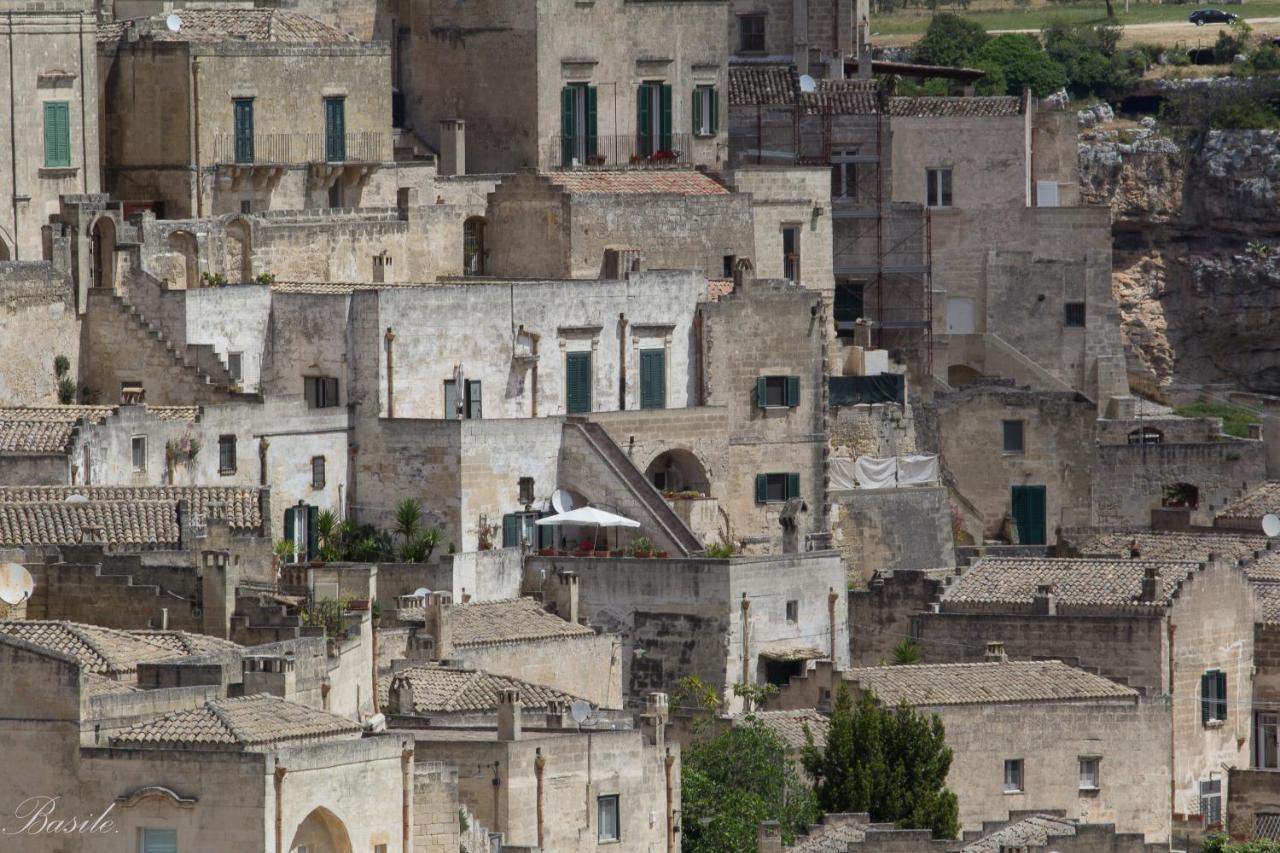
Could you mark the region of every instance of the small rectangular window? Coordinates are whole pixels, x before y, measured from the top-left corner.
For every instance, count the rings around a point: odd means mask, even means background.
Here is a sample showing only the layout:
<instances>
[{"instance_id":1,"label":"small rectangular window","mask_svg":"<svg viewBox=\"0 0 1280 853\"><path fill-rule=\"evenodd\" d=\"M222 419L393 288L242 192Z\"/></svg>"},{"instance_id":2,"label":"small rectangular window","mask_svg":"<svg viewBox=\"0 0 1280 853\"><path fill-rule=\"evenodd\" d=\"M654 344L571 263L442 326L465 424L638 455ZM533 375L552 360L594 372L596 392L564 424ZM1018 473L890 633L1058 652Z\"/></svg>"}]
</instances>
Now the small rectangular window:
<instances>
[{"instance_id":1,"label":"small rectangular window","mask_svg":"<svg viewBox=\"0 0 1280 853\"><path fill-rule=\"evenodd\" d=\"M473 380L469 380L465 382L466 392L459 406L456 380L444 380L444 414L446 419L454 419L460 416L465 419L482 418L482 382Z\"/></svg>"},{"instance_id":2,"label":"small rectangular window","mask_svg":"<svg viewBox=\"0 0 1280 853\"><path fill-rule=\"evenodd\" d=\"M313 489L324 489L326 485L326 461L324 456L314 456L311 460L311 476Z\"/></svg>"},{"instance_id":3,"label":"small rectangular window","mask_svg":"<svg viewBox=\"0 0 1280 853\"><path fill-rule=\"evenodd\" d=\"M1023 764L1023 759L1006 759L1004 763L1004 791L1007 793L1018 793L1024 791Z\"/></svg>"},{"instance_id":4,"label":"small rectangular window","mask_svg":"<svg viewBox=\"0 0 1280 853\"><path fill-rule=\"evenodd\" d=\"M1221 779L1216 779L1200 781L1199 785L1200 801L1200 812L1205 827L1219 826L1222 824L1221 799Z\"/></svg>"},{"instance_id":5,"label":"small rectangular window","mask_svg":"<svg viewBox=\"0 0 1280 853\"><path fill-rule=\"evenodd\" d=\"M238 383L242 381L242 363L243 357L241 352L229 352L227 358L227 364L228 372L233 380Z\"/></svg>"},{"instance_id":6,"label":"small rectangular window","mask_svg":"<svg viewBox=\"0 0 1280 853\"><path fill-rule=\"evenodd\" d=\"M387 853L388 849L388 845L384 844L378 844L373 847L373 853Z\"/></svg>"},{"instance_id":7,"label":"small rectangular window","mask_svg":"<svg viewBox=\"0 0 1280 853\"><path fill-rule=\"evenodd\" d=\"M518 499L521 504L528 505L534 503L534 478L525 476L518 479Z\"/></svg>"},{"instance_id":8,"label":"small rectangular window","mask_svg":"<svg viewBox=\"0 0 1280 853\"><path fill-rule=\"evenodd\" d=\"M736 256L732 254L725 254L722 260L722 278L732 279L734 276L734 267L736 263Z\"/></svg>"},{"instance_id":9,"label":"small rectangular window","mask_svg":"<svg viewBox=\"0 0 1280 853\"><path fill-rule=\"evenodd\" d=\"M786 621L794 623L794 622L798 622L798 600L787 600L785 607Z\"/></svg>"},{"instance_id":10,"label":"small rectangular window","mask_svg":"<svg viewBox=\"0 0 1280 853\"><path fill-rule=\"evenodd\" d=\"M1099 771L1100 759L1095 756L1081 756L1079 760L1079 790L1098 790L1100 786Z\"/></svg>"},{"instance_id":11,"label":"small rectangular window","mask_svg":"<svg viewBox=\"0 0 1280 853\"><path fill-rule=\"evenodd\" d=\"M926 170L927 196L927 206L933 208L948 208L952 206L952 170L948 168L934 168Z\"/></svg>"},{"instance_id":12,"label":"small rectangular window","mask_svg":"<svg viewBox=\"0 0 1280 853\"><path fill-rule=\"evenodd\" d=\"M177 853L177 833L174 829L142 828L138 831L138 848L141 853Z\"/></svg>"},{"instance_id":13,"label":"small rectangular window","mask_svg":"<svg viewBox=\"0 0 1280 853\"><path fill-rule=\"evenodd\" d=\"M800 227L796 225L787 225L782 227L783 257L783 277L794 284L800 280Z\"/></svg>"},{"instance_id":14,"label":"small rectangular window","mask_svg":"<svg viewBox=\"0 0 1280 853\"><path fill-rule=\"evenodd\" d=\"M765 29L766 15L745 15L739 17L739 53L762 53L766 51Z\"/></svg>"},{"instance_id":15,"label":"small rectangular window","mask_svg":"<svg viewBox=\"0 0 1280 853\"><path fill-rule=\"evenodd\" d=\"M597 801L598 809L598 841L620 841L619 810L619 799L618 795L599 796Z\"/></svg>"},{"instance_id":16,"label":"small rectangular window","mask_svg":"<svg viewBox=\"0 0 1280 853\"><path fill-rule=\"evenodd\" d=\"M1226 674L1218 670L1208 670L1201 677L1201 700L1202 722L1206 725L1213 723L1219 724L1226 721L1228 711L1226 689Z\"/></svg>"},{"instance_id":17,"label":"small rectangular window","mask_svg":"<svg viewBox=\"0 0 1280 853\"><path fill-rule=\"evenodd\" d=\"M242 199L240 203L240 212L243 214L248 214L252 213L252 199Z\"/></svg>"},{"instance_id":18,"label":"small rectangular window","mask_svg":"<svg viewBox=\"0 0 1280 853\"><path fill-rule=\"evenodd\" d=\"M1263 769L1280 769L1280 714L1274 713L1257 713L1256 718L1255 757L1255 767Z\"/></svg>"},{"instance_id":19,"label":"small rectangular window","mask_svg":"<svg viewBox=\"0 0 1280 853\"><path fill-rule=\"evenodd\" d=\"M835 289L832 313L837 337L850 339L854 334L857 320L864 316L864 297L865 285L861 282L837 282Z\"/></svg>"},{"instance_id":20,"label":"small rectangular window","mask_svg":"<svg viewBox=\"0 0 1280 853\"><path fill-rule=\"evenodd\" d=\"M131 444L132 467L134 471L146 471L147 467L147 437L144 435L132 436Z\"/></svg>"},{"instance_id":21,"label":"small rectangular window","mask_svg":"<svg viewBox=\"0 0 1280 853\"><path fill-rule=\"evenodd\" d=\"M719 111L719 100L717 90L712 86L696 86L692 92L693 108L693 131L696 136L711 136L718 133Z\"/></svg>"},{"instance_id":22,"label":"small rectangular window","mask_svg":"<svg viewBox=\"0 0 1280 853\"><path fill-rule=\"evenodd\" d=\"M756 475L756 502L762 504L766 503L783 502L795 497L799 497L799 473L766 473Z\"/></svg>"},{"instance_id":23,"label":"small rectangular window","mask_svg":"<svg viewBox=\"0 0 1280 853\"><path fill-rule=\"evenodd\" d=\"M1024 422L1020 420L1003 420L1002 424L1003 436L1003 452L1020 454L1025 452L1024 433Z\"/></svg>"},{"instance_id":24,"label":"small rectangular window","mask_svg":"<svg viewBox=\"0 0 1280 853\"><path fill-rule=\"evenodd\" d=\"M70 122L69 101L49 101L44 103L43 125L45 153L44 166L51 168L67 168L71 166Z\"/></svg>"},{"instance_id":25,"label":"small rectangular window","mask_svg":"<svg viewBox=\"0 0 1280 853\"><path fill-rule=\"evenodd\" d=\"M1064 304L1064 326L1069 327L1085 327L1086 305L1082 302L1069 302Z\"/></svg>"},{"instance_id":26,"label":"small rectangular window","mask_svg":"<svg viewBox=\"0 0 1280 853\"><path fill-rule=\"evenodd\" d=\"M761 408L780 408L795 407L799 405L799 376L764 376L757 379L757 406Z\"/></svg>"},{"instance_id":27,"label":"small rectangular window","mask_svg":"<svg viewBox=\"0 0 1280 853\"><path fill-rule=\"evenodd\" d=\"M304 378L304 394L309 408L320 408L335 407L339 405L338 394L338 379L329 377L315 377L309 376Z\"/></svg>"},{"instance_id":28,"label":"small rectangular window","mask_svg":"<svg viewBox=\"0 0 1280 853\"><path fill-rule=\"evenodd\" d=\"M857 151L847 149L833 151L831 156L832 164L832 184L831 193L833 201L854 201L857 197L858 176L856 159Z\"/></svg>"},{"instance_id":29,"label":"small rectangular window","mask_svg":"<svg viewBox=\"0 0 1280 853\"><path fill-rule=\"evenodd\" d=\"M226 475L236 473L236 435L221 435L218 442L219 458L219 474Z\"/></svg>"}]
</instances>

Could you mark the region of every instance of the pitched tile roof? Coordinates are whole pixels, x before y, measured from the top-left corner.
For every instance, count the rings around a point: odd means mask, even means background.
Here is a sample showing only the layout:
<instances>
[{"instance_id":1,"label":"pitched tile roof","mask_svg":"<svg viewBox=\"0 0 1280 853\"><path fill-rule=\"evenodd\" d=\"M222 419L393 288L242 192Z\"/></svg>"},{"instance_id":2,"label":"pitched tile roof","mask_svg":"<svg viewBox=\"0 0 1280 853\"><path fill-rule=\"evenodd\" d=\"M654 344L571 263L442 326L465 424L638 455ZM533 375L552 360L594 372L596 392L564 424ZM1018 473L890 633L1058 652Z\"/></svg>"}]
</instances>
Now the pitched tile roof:
<instances>
[{"instance_id":1,"label":"pitched tile roof","mask_svg":"<svg viewBox=\"0 0 1280 853\"><path fill-rule=\"evenodd\" d=\"M19 503L60 503L73 496L83 496L90 502L187 501L190 511L211 517L225 519L233 530L260 530L262 523L259 488L250 486L0 486L0 505Z\"/></svg>"},{"instance_id":2,"label":"pitched tile roof","mask_svg":"<svg viewBox=\"0 0 1280 853\"><path fill-rule=\"evenodd\" d=\"M1103 699L1136 699L1138 693L1130 688L1056 660L1044 661L1009 661L957 664L934 664L870 667L845 670L842 677L874 692L879 700L886 705L895 705L904 700L913 706L1013 703L1049 701Z\"/></svg>"},{"instance_id":3,"label":"pitched tile roof","mask_svg":"<svg viewBox=\"0 0 1280 853\"><path fill-rule=\"evenodd\" d=\"M733 279L708 279L707 284L708 296L708 300L712 302L717 302L732 293L734 289L734 283Z\"/></svg>"},{"instance_id":4,"label":"pitched tile roof","mask_svg":"<svg viewBox=\"0 0 1280 853\"><path fill-rule=\"evenodd\" d=\"M823 816L821 824L811 826L807 835L796 837L793 846L785 848L789 853L846 853L851 849L850 844L864 841L868 824L864 823L866 815L828 815Z\"/></svg>"},{"instance_id":5,"label":"pitched tile roof","mask_svg":"<svg viewBox=\"0 0 1280 853\"><path fill-rule=\"evenodd\" d=\"M1258 581L1280 581L1280 551L1267 551L1259 557L1245 562L1242 567L1248 579Z\"/></svg>"},{"instance_id":6,"label":"pitched tile roof","mask_svg":"<svg viewBox=\"0 0 1280 853\"><path fill-rule=\"evenodd\" d=\"M84 424L100 424L118 411L118 407L106 406L59 406L55 407L0 407L0 453L37 454L60 454L68 451L77 426ZM181 420L193 422L199 418L199 408L192 406L167 406L163 407L147 407L147 413L160 420Z\"/></svg>"},{"instance_id":7,"label":"pitched tile roof","mask_svg":"<svg viewBox=\"0 0 1280 853\"><path fill-rule=\"evenodd\" d=\"M29 620L0 622L0 632L50 650L76 658L86 672L109 675L134 674L138 663L171 659L181 656L170 649L119 630L74 622Z\"/></svg>"},{"instance_id":8,"label":"pitched tile roof","mask_svg":"<svg viewBox=\"0 0 1280 853\"><path fill-rule=\"evenodd\" d=\"M1076 825L1073 821L1054 815L1040 814L1026 817L965 846L962 853L998 853L1002 851L1032 846L1043 846L1049 844L1049 838L1076 835Z\"/></svg>"},{"instance_id":9,"label":"pitched tile roof","mask_svg":"<svg viewBox=\"0 0 1280 853\"><path fill-rule=\"evenodd\" d=\"M821 749L825 744L829 721L827 716L813 709L760 711L750 714L738 714L733 719L733 725L737 727L748 726L756 722L775 735L791 750L799 750L806 746L805 730L806 726L812 734L815 745Z\"/></svg>"},{"instance_id":10,"label":"pitched tile roof","mask_svg":"<svg viewBox=\"0 0 1280 853\"><path fill-rule=\"evenodd\" d=\"M815 81L815 91L811 93L800 93L799 102L807 113L812 114L830 112L837 115L874 115L880 111L880 106L877 81L871 80L828 80L824 79Z\"/></svg>"},{"instance_id":11,"label":"pitched tile roof","mask_svg":"<svg viewBox=\"0 0 1280 853\"><path fill-rule=\"evenodd\" d=\"M294 703L268 694L257 694L249 697L210 700L198 708L179 711L133 725L111 738L112 745L176 748L258 750L286 743L359 737L362 729L359 724L340 716Z\"/></svg>"},{"instance_id":12,"label":"pitched tile roof","mask_svg":"<svg viewBox=\"0 0 1280 853\"><path fill-rule=\"evenodd\" d=\"M145 549L176 546L180 540L175 502L138 500L134 501L111 501L20 503L0 503L0 546L47 545L71 545L86 542L103 542L117 548L132 549Z\"/></svg>"},{"instance_id":13,"label":"pitched tile roof","mask_svg":"<svg viewBox=\"0 0 1280 853\"><path fill-rule=\"evenodd\" d=\"M159 42L211 43L232 42L311 44L351 43L358 41L355 37L307 16L279 9L247 8L178 9L182 27L176 32L169 30L166 24L167 14L125 20L99 25L97 39L99 43L117 42L131 30L137 31L140 36Z\"/></svg>"},{"instance_id":14,"label":"pitched tile roof","mask_svg":"<svg viewBox=\"0 0 1280 853\"><path fill-rule=\"evenodd\" d=\"M791 106L796 103L799 93L798 75L794 67L789 65L731 64L728 69L729 79L729 105L734 106Z\"/></svg>"},{"instance_id":15,"label":"pitched tile roof","mask_svg":"<svg viewBox=\"0 0 1280 853\"><path fill-rule=\"evenodd\" d=\"M202 655L214 652L233 650L244 648L239 644L219 637L182 631L142 630L129 631L129 633L154 644L162 646L185 656Z\"/></svg>"},{"instance_id":16,"label":"pitched tile roof","mask_svg":"<svg viewBox=\"0 0 1280 853\"><path fill-rule=\"evenodd\" d=\"M1251 587L1254 593L1256 604L1256 621L1263 624L1280 624L1280 583L1252 583Z\"/></svg>"},{"instance_id":17,"label":"pitched tile roof","mask_svg":"<svg viewBox=\"0 0 1280 853\"><path fill-rule=\"evenodd\" d=\"M892 97L889 102L890 114L896 117L998 117L1015 116L1021 114L1021 99L1013 96L991 97Z\"/></svg>"},{"instance_id":18,"label":"pitched tile roof","mask_svg":"<svg viewBox=\"0 0 1280 853\"><path fill-rule=\"evenodd\" d=\"M524 598L454 605L449 609L450 626L453 646L460 647L518 641L594 636L595 632L586 626L569 622L543 609L539 602L532 598Z\"/></svg>"},{"instance_id":19,"label":"pitched tile roof","mask_svg":"<svg viewBox=\"0 0 1280 853\"><path fill-rule=\"evenodd\" d=\"M518 688L523 708L534 711L548 708L549 701L561 702L565 708L578 698L551 688L486 672L432 664L425 664L407 668L379 678L379 690L382 706L389 707L388 696L392 679L405 678L411 688L413 713L423 715L435 713L496 712L500 690Z\"/></svg>"},{"instance_id":20,"label":"pitched tile roof","mask_svg":"<svg viewBox=\"0 0 1280 853\"><path fill-rule=\"evenodd\" d=\"M1166 560L1091 558L1068 559L1026 558L986 558L981 559L957 578L943 594L943 609L949 609L948 604L1030 604L1039 585L1053 584L1056 588L1056 599L1059 605L1152 606L1167 605L1181 580L1197 569L1198 563ZM1142 580L1148 566L1159 569L1162 590L1154 602L1140 602Z\"/></svg>"},{"instance_id":21,"label":"pitched tile roof","mask_svg":"<svg viewBox=\"0 0 1280 853\"><path fill-rule=\"evenodd\" d=\"M1232 561L1253 557L1255 552L1267 548L1266 536L1231 533L1148 532L1109 532L1090 535L1079 543L1077 549L1084 556L1107 556L1129 558L1131 543L1136 541L1141 559L1205 561L1212 552Z\"/></svg>"},{"instance_id":22,"label":"pitched tile roof","mask_svg":"<svg viewBox=\"0 0 1280 853\"><path fill-rule=\"evenodd\" d=\"M546 177L554 184L571 193L713 195L729 193L727 188L706 174L697 171L684 169L622 169L618 170L575 170L547 173Z\"/></svg>"},{"instance_id":23,"label":"pitched tile roof","mask_svg":"<svg viewBox=\"0 0 1280 853\"><path fill-rule=\"evenodd\" d=\"M1258 487L1227 505L1217 516L1223 518L1258 518L1267 514L1280 514L1280 482L1272 481Z\"/></svg>"},{"instance_id":24,"label":"pitched tile roof","mask_svg":"<svg viewBox=\"0 0 1280 853\"><path fill-rule=\"evenodd\" d=\"M82 692L84 696L89 697L122 693L139 692L139 688L132 685L103 676L86 670L82 670L81 681Z\"/></svg>"}]
</instances>

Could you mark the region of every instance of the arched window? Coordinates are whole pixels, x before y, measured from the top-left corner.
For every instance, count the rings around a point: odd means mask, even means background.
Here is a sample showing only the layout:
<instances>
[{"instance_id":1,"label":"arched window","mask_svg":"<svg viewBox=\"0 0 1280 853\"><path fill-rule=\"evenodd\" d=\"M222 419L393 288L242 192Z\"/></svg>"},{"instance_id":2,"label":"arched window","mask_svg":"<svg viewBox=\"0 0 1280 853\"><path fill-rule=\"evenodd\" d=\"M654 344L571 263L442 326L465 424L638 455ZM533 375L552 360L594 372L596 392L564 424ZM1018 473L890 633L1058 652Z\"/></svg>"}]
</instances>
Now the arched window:
<instances>
[{"instance_id":1,"label":"arched window","mask_svg":"<svg viewBox=\"0 0 1280 853\"><path fill-rule=\"evenodd\" d=\"M485 275L486 256L485 241L486 220L482 217L471 217L464 222L464 275Z\"/></svg>"},{"instance_id":2,"label":"arched window","mask_svg":"<svg viewBox=\"0 0 1280 853\"><path fill-rule=\"evenodd\" d=\"M1164 486L1162 494L1162 506L1169 508L1180 508L1195 509L1198 505L1198 489L1195 485L1187 483L1176 483Z\"/></svg>"},{"instance_id":3,"label":"arched window","mask_svg":"<svg viewBox=\"0 0 1280 853\"><path fill-rule=\"evenodd\" d=\"M1153 427L1142 427L1128 432L1128 441L1129 445L1159 444L1163 443L1163 434L1161 430Z\"/></svg>"},{"instance_id":4,"label":"arched window","mask_svg":"<svg viewBox=\"0 0 1280 853\"><path fill-rule=\"evenodd\" d=\"M114 221L108 216L102 216L95 221L91 229L93 261L93 283L95 287L114 289L115 279L116 231Z\"/></svg>"}]
</instances>

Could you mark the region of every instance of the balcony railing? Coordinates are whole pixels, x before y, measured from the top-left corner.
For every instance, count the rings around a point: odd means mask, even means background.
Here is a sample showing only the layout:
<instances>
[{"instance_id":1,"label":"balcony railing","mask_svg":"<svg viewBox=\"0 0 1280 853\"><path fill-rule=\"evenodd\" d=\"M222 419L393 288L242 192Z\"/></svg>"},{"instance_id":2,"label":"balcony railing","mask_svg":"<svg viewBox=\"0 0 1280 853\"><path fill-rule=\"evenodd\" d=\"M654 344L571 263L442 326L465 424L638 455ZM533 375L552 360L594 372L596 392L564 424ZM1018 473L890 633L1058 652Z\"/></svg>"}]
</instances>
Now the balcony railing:
<instances>
[{"instance_id":1,"label":"balcony railing","mask_svg":"<svg viewBox=\"0 0 1280 853\"><path fill-rule=\"evenodd\" d=\"M693 148L696 136L686 133L674 133L660 140L641 139L637 134L617 135L599 135L594 137L553 135L547 143L542 160L546 169L599 168L614 168L622 166L672 167L693 165Z\"/></svg>"},{"instance_id":2,"label":"balcony railing","mask_svg":"<svg viewBox=\"0 0 1280 853\"><path fill-rule=\"evenodd\" d=\"M381 132L365 131L344 134L341 139L331 138L323 133L280 133L254 134L251 146L246 138L237 139L233 133L214 133L214 162L218 164L261 165L287 165L331 162L384 162L391 159L389 136Z\"/></svg>"}]
</instances>

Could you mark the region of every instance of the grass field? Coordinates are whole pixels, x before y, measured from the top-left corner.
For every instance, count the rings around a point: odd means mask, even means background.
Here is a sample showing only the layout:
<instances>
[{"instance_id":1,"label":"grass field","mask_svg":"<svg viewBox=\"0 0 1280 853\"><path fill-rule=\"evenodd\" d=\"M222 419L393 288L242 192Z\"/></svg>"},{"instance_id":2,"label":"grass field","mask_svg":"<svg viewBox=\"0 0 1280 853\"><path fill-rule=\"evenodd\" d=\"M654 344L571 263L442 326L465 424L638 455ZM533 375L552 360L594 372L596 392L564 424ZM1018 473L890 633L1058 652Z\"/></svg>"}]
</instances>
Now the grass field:
<instances>
[{"instance_id":1,"label":"grass field","mask_svg":"<svg viewBox=\"0 0 1280 853\"><path fill-rule=\"evenodd\" d=\"M1032 5L1020 9L1011 2L999 5L989 4L981 8L972 3L969 12L956 6L940 7L937 11L952 11L980 23L988 30L1038 30L1056 20L1077 24L1098 24L1106 22L1106 8L1104 2L1084 2L1076 4ZM1158 4L1143 2L1131 2L1127 13L1124 8L1124 0L1115 0L1116 22L1125 26L1169 24L1184 24L1189 34L1207 33L1211 39L1218 28L1213 26L1197 28L1187 23L1187 16L1196 8L1214 8L1215 3ZM872 15L873 36L917 35L923 32L934 12L924 9ZM1246 4L1221 6L1247 19L1280 17L1280 0L1255 0ZM877 43L894 43L896 39L877 38Z\"/></svg>"}]
</instances>

